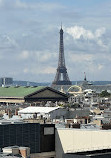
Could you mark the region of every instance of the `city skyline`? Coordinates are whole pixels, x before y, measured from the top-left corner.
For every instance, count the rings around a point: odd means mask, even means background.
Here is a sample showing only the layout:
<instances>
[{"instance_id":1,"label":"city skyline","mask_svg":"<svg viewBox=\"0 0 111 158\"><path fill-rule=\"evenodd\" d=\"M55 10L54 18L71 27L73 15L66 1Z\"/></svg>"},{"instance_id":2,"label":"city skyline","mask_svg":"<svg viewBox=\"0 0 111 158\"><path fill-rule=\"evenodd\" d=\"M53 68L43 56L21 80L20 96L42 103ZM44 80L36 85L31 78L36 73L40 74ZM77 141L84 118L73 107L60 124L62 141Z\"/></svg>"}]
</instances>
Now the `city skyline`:
<instances>
[{"instance_id":1,"label":"city skyline","mask_svg":"<svg viewBox=\"0 0 111 158\"><path fill-rule=\"evenodd\" d=\"M59 32L61 25L61 20L63 25L64 35L64 47L65 61L67 66L69 77L71 81L84 79L84 72L86 72L87 79L92 81L99 80L111 80L111 24L110 20L111 12L111 0L70 0L71 1L63 0L56 0L53 2L50 0L45 0L41 2L40 0L0 0L0 66L0 77L5 76L12 77L16 80L26 80L38 82L52 82L55 75L58 62L59 52Z\"/></svg>"}]
</instances>

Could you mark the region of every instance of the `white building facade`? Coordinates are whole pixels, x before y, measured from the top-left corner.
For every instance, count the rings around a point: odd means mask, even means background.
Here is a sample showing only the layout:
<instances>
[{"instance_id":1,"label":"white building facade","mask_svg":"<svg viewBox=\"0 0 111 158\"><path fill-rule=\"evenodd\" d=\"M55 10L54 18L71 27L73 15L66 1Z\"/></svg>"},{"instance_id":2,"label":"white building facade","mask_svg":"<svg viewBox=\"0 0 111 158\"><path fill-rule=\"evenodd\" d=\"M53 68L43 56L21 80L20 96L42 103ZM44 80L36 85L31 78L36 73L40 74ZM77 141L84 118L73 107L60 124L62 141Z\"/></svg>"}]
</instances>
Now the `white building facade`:
<instances>
[{"instance_id":1,"label":"white building facade","mask_svg":"<svg viewBox=\"0 0 111 158\"><path fill-rule=\"evenodd\" d=\"M64 116L66 113L66 109L64 109L60 107L28 107L23 109L19 111L18 110L18 115L22 117L23 119L36 118L41 119L39 118L44 118L52 120L58 118L64 117Z\"/></svg>"}]
</instances>

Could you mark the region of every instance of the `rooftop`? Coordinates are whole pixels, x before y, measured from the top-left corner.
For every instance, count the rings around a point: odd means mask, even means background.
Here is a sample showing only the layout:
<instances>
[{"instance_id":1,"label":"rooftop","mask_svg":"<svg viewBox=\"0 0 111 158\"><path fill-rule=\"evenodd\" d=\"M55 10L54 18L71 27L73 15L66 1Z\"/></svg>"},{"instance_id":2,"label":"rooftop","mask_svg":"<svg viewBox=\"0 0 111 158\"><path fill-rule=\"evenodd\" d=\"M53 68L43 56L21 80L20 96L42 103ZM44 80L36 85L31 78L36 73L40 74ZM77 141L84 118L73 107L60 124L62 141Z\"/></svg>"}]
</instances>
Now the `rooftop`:
<instances>
[{"instance_id":1,"label":"rooftop","mask_svg":"<svg viewBox=\"0 0 111 158\"><path fill-rule=\"evenodd\" d=\"M23 124L25 123L21 120L12 120L8 119L10 120L3 119L1 120L0 121L0 125L13 124Z\"/></svg>"},{"instance_id":2,"label":"rooftop","mask_svg":"<svg viewBox=\"0 0 111 158\"><path fill-rule=\"evenodd\" d=\"M58 109L61 107L31 107L33 106L29 107L23 109L17 112L20 113L50 113L50 112Z\"/></svg>"},{"instance_id":3,"label":"rooftop","mask_svg":"<svg viewBox=\"0 0 111 158\"><path fill-rule=\"evenodd\" d=\"M15 86L12 86L8 87L0 87L0 97L24 97L30 94L40 90L43 88L46 88L43 86L33 87L27 86L25 87L21 86L17 86L13 87Z\"/></svg>"},{"instance_id":4,"label":"rooftop","mask_svg":"<svg viewBox=\"0 0 111 158\"><path fill-rule=\"evenodd\" d=\"M16 156L9 154L0 153L0 158L24 158L20 155L16 155Z\"/></svg>"},{"instance_id":5,"label":"rooftop","mask_svg":"<svg viewBox=\"0 0 111 158\"><path fill-rule=\"evenodd\" d=\"M87 157L91 157L99 155L97 156L100 157L103 155L106 155L107 158L107 153L109 156L109 153L111 157L111 149L104 149L102 150L97 150L82 152L72 153L68 153L64 155L64 158L72 158L75 156L73 155L78 155L78 157L82 155L85 155Z\"/></svg>"}]
</instances>

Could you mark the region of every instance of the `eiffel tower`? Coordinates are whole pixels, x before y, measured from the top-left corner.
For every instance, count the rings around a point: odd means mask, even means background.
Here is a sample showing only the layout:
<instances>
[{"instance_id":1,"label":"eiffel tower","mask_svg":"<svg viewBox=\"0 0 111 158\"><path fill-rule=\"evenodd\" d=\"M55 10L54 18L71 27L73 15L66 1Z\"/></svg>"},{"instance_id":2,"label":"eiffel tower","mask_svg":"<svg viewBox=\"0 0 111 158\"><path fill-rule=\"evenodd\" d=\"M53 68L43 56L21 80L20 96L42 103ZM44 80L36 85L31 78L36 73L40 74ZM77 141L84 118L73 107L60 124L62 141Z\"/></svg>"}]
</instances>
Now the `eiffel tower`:
<instances>
[{"instance_id":1,"label":"eiffel tower","mask_svg":"<svg viewBox=\"0 0 111 158\"><path fill-rule=\"evenodd\" d=\"M59 53L59 57L58 66L55 78L53 82L52 81L52 85L71 85L72 84L70 80L69 79L66 66L65 65L64 49L63 36L63 31L62 26L61 24L60 34L60 38Z\"/></svg>"}]
</instances>

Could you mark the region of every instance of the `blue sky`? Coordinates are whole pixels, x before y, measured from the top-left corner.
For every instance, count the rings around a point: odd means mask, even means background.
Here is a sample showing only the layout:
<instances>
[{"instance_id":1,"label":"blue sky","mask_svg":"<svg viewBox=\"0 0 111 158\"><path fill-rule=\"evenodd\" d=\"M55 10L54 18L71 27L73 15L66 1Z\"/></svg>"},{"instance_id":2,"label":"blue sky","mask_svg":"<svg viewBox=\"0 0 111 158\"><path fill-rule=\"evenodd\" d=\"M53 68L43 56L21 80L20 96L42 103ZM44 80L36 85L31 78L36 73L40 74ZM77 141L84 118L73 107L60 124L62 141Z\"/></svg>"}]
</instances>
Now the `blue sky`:
<instances>
[{"instance_id":1,"label":"blue sky","mask_svg":"<svg viewBox=\"0 0 111 158\"><path fill-rule=\"evenodd\" d=\"M56 1L48 0L0 0L0 77L7 76L12 77L16 80L23 80L39 82L49 82L53 81L55 76L56 70L58 64L59 42L59 32L60 26L62 21L64 32L64 49L66 65L68 73L70 80L82 80L84 77L84 72L86 72L87 78L89 80L95 81L96 80L111 80L111 0L54 0Z\"/></svg>"}]
</instances>

